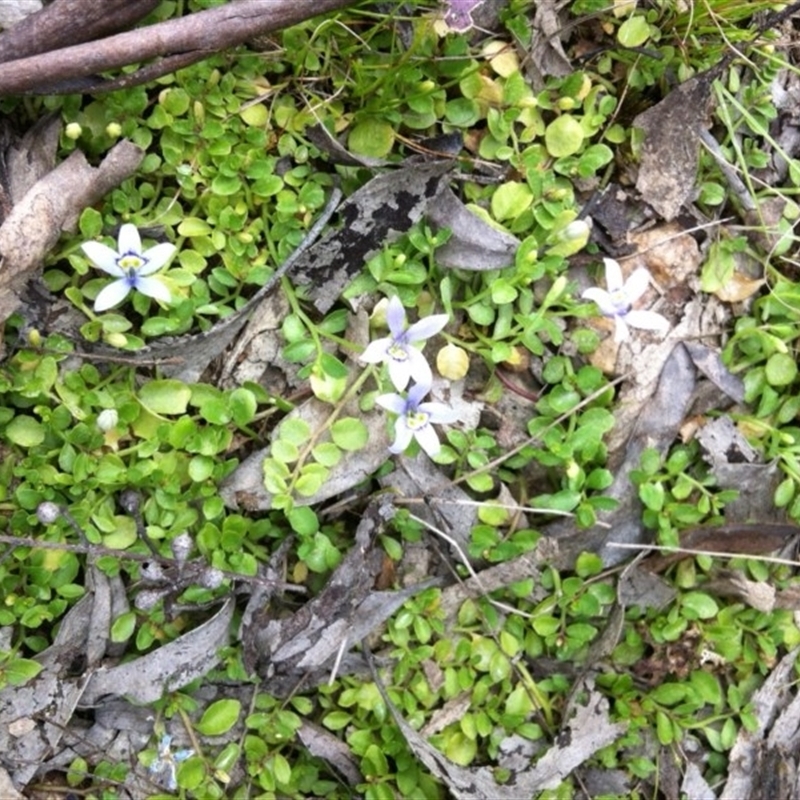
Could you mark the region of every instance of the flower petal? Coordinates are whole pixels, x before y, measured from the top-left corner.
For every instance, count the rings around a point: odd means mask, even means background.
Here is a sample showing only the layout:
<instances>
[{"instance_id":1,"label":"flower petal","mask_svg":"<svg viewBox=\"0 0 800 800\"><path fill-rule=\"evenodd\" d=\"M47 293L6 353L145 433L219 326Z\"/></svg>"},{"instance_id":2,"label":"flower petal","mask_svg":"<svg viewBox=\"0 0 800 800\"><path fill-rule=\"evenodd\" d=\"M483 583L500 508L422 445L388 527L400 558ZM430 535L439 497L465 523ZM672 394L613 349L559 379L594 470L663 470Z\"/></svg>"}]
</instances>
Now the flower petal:
<instances>
[{"instance_id":1,"label":"flower petal","mask_svg":"<svg viewBox=\"0 0 800 800\"><path fill-rule=\"evenodd\" d=\"M407 407L416 410L419 406L423 398L427 395L431 388L431 382L419 382L412 385L408 392Z\"/></svg>"},{"instance_id":2,"label":"flower petal","mask_svg":"<svg viewBox=\"0 0 800 800\"><path fill-rule=\"evenodd\" d=\"M624 293L629 303L633 304L647 291L650 281L651 276L647 269L640 267L635 270L629 277L625 283L624 289Z\"/></svg>"},{"instance_id":3,"label":"flower petal","mask_svg":"<svg viewBox=\"0 0 800 800\"><path fill-rule=\"evenodd\" d=\"M93 264L97 268L116 277L122 277L125 273L117 264L119 254L106 245L98 242L86 242L81 245L81 249Z\"/></svg>"},{"instance_id":4,"label":"flower petal","mask_svg":"<svg viewBox=\"0 0 800 800\"><path fill-rule=\"evenodd\" d=\"M100 291L94 303L94 308L96 312L102 312L120 303L129 293L131 289L129 282L125 279L120 279L111 283Z\"/></svg>"},{"instance_id":5,"label":"flower petal","mask_svg":"<svg viewBox=\"0 0 800 800\"><path fill-rule=\"evenodd\" d=\"M154 273L163 268L172 257L177 249L172 243L161 243L147 250L143 256L147 261L138 271L138 275L149 275Z\"/></svg>"},{"instance_id":6,"label":"flower petal","mask_svg":"<svg viewBox=\"0 0 800 800\"><path fill-rule=\"evenodd\" d=\"M437 433L432 426L428 424L414 432L414 436L422 448L427 454L431 458L435 457L440 452L441 446Z\"/></svg>"},{"instance_id":7,"label":"flower petal","mask_svg":"<svg viewBox=\"0 0 800 800\"><path fill-rule=\"evenodd\" d=\"M142 249L141 238L136 226L130 223L126 223L121 226L118 237L118 249L120 256L129 253L133 253L142 256Z\"/></svg>"},{"instance_id":8,"label":"flower petal","mask_svg":"<svg viewBox=\"0 0 800 800\"><path fill-rule=\"evenodd\" d=\"M599 288L595 287L583 291L581 298L595 302L603 315L609 317L613 317L617 315L617 308L609 292Z\"/></svg>"},{"instance_id":9,"label":"flower petal","mask_svg":"<svg viewBox=\"0 0 800 800\"><path fill-rule=\"evenodd\" d=\"M445 314L438 314L429 316L421 319L409 327L406 333L407 340L411 342L420 341L430 338L438 333L446 326L449 321L449 316Z\"/></svg>"},{"instance_id":10,"label":"flower petal","mask_svg":"<svg viewBox=\"0 0 800 800\"><path fill-rule=\"evenodd\" d=\"M621 268L617 261L609 258L604 258L606 285L608 292L611 293L618 291L623 288L624 284Z\"/></svg>"},{"instance_id":11,"label":"flower petal","mask_svg":"<svg viewBox=\"0 0 800 800\"><path fill-rule=\"evenodd\" d=\"M652 311L640 310L631 310L624 318L625 323L635 328L660 332L663 335L668 332L670 325L669 321L660 314Z\"/></svg>"},{"instance_id":12,"label":"flower petal","mask_svg":"<svg viewBox=\"0 0 800 800\"><path fill-rule=\"evenodd\" d=\"M432 383L432 371L428 362L419 350L412 346L408 347L408 357L405 363L407 364L410 377L418 384L424 384L429 387Z\"/></svg>"},{"instance_id":13,"label":"flower petal","mask_svg":"<svg viewBox=\"0 0 800 800\"><path fill-rule=\"evenodd\" d=\"M136 290L145 295L164 303L170 303L172 298L169 290L165 284L157 278L143 277L137 276L135 280L135 286Z\"/></svg>"},{"instance_id":14,"label":"flower petal","mask_svg":"<svg viewBox=\"0 0 800 800\"><path fill-rule=\"evenodd\" d=\"M360 360L366 363L378 363L388 359L388 349L392 344L393 339L386 337L372 341L360 356Z\"/></svg>"},{"instance_id":15,"label":"flower petal","mask_svg":"<svg viewBox=\"0 0 800 800\"><path fill-rule=\"evenodd\" d=\"M387 324L392 335L392 338L396 340L404 333L406 326L406 314L405 309L399 297L393 296L389 301L387 308L386 315Z\"/></svg>"},{"instance_id":16,"label":"flower petal","mask_svg":"<svg viewBox=\"0 0 800 800\"><path fill-rule=\"evenodd\" d=\"M419 411L428 414L430 422L435 424L448 423L452 423L458 421L458 412L453 409L449 406L443 403L435 402L426 402L420 404Z\"/></svg>"},{"instance_id":17,"label":"flower petal","mask_svg":"<svg viewBox=\"0 0 800 800\"><path fill-rule=\"evenodd\" d=\"M412 373L411 361L407 359L402 360L393 358L390 356L387 361L390 380L395 388L399 391L405 390L410 380Z\"/></svg>"},{"instance_id":18,"label":"flower petal","mask_svg":"<svg viewBox=\"0 0 800 800\"><path fill-rule=\"evenodd\" d=\"M375 400L376 404L391 412L400 415L405 415L407 408L407 402L405 398L398 394L394 393L388 393L378 396Z\"/></svg>"},{"instance_id":19,"label":"flower petal","mask_svg":"<svg viewBox=\"0 0 800 800\"><path fill-rule=\"evenodd\" d=\"M626 341L630 338L630 333L623 317L617 316L615 319L615 332L614 341L618 343Z\"/></svg>"},{"instance_id":20,"label":"flower petal","mask_svg":"<svg viewBox=\"0 0 800 800\"><path fill-rule=\"evenodd\" d=\"M397 418L395 426L395 439L389 449L392 453L397 454L403 452L409 445L415 433L405 424L405 418L401 416Z\"/></svg>"}]
</instances>

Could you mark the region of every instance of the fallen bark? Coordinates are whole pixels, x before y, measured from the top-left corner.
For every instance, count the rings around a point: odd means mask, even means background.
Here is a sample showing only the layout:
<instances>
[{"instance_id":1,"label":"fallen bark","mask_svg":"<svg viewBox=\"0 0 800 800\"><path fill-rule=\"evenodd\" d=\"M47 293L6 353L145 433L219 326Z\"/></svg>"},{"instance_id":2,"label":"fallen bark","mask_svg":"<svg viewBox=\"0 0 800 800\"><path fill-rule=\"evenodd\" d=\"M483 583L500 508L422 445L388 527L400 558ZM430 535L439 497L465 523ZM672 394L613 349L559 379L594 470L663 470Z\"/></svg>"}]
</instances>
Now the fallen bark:
<instances>
[{"instance_id":1,"label":"fallen bark","mask_svg":"<svg viewBox=\"0 0 800 800\"><path fill-rule=\"evenodd\" d=\"M0 71L0 95L35 93L53 94L79 91L96 92L138 85L224 49L236 46L256 36L283 29L315 16L354 4L353 0L235 0L226 5L96 40L12 60L5 63ZM146 65L141 71L123 76L120 81L102 79L98 74L147 61L151 59L161 59L160 63Z\"/></svg>"}]
</instances>

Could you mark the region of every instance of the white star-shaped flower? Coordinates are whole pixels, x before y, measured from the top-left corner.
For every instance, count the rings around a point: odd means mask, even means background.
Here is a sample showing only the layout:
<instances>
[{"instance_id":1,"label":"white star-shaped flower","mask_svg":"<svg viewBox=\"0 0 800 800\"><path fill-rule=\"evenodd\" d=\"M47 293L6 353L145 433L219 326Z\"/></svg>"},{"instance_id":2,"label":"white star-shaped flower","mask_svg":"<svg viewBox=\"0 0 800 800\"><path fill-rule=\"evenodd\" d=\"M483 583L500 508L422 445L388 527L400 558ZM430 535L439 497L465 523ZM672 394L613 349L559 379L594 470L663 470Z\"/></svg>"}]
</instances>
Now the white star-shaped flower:
<instances>
[{"instance_id":1,"label":"white star-shaped flower","mask_svg":"<svg viewBox=\"0 0 800 800\"><path fill-rule=\"evenodd\" d=\"M620 342L627 340L630 335L628 326L640 329L655 331L663 335L668 331L670 324L666 318L656 312L633 309L633 304L646 292L651 277L647 269L642 267L637 269L623 283L622 270L614 259L604 258L605 272L607 290L594 287L583 292L581 297L595 302L603 315L615 321L615 341Z\"/></svg>"},{"instance_id":2,"label":"white star-shaped flower","mask_svg":"<svg viewBox=\"0 0 800 800\"><path fill-rule=\"evenodd\" d=\"M96 312L102 312L118 304L134 289L161 302L169 303L171 296L168 288L161 280L150 276L164 267L176 251L176 247L169 243L161 243L143 252L140 234L134 224L126 223L120 228L117 252L100 242L87 242L81 245L82 250L95 267L117 278L117 279L102 289L95 300L94 307Z\"/></svg>"},{"instance_id":3,"label":"white star-shaped flower","mask_svg":"<svg viewBox=\"0 0 800 800\"><path fill-rule=\"evenodd\" d=\"M376 398L376 403L386 409L398 415L395 425L395 440L389 449L394 454L403 452L414 438L431 458L436 456L441 448L437 433L433 428L433 424L450 423L457 421L457 412L445 404L436 402L421 402L430 389L430 384L416 384L411 386L406 397L395 393L385 394Z\"/></svg>"},{"instance_id":4,"label":"white star-shaped flower","mask_svg":"<svg viewBox=\"0 0 800 800\"><path fill-rule=\"evenodd\" d=\"M378 339L370 343L360 357L366 363L386 362L388 366L389 376L395 388L400 391L404 390L411 379L418 383L430 386L432 379L432 371L427 361L414 343L423 341L433 336L443 329L450 318L445 314L428 316L407 327L406 312L399 298L395 296L390 299L387 309L386 318L391 336Z\"/></svg>"}]
</instances>

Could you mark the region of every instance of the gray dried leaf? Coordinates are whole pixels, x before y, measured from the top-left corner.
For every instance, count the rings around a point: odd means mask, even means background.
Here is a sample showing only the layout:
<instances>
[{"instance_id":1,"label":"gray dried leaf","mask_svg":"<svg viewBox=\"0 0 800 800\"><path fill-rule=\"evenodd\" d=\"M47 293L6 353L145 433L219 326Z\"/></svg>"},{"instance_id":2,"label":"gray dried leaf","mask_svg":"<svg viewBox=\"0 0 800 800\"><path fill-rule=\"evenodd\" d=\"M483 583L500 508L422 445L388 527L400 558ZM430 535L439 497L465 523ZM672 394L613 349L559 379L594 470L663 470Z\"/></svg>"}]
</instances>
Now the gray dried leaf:
<instances>
[{"instance_id":1,"label":"gray dried leaf","mask_svg":"<svg viewBox=\"0 0 800 800\"><path fill-rule=\"evenodd\" d=\"M491 225L470 211L458 197L448 188L444 188L430 205L425 217L439 228L448 228L452 234L449 240L436 251L437 265L476 271L504 268L513 265L516 252L521 242L517 238Z\"/></svg>"},{"instance_id":2,"label":"gray dried leaf","mask_svg":"<svg viewBox=\"0 0 800 800\"><path fill-rule=\"evenodd\" d=\"M698 342L687 341L683 344L687 349L695 365L706 377L735 402L740 404L745 402L744 381L740 376L732 374L723 363L719 350L707 346Z\"/></svg>"},{"instance_id":3,"label":"gray dried leaf","mask_svg":"<svg viewBox=\"0 0 800 800\"><path fill-rule=\"evenodd\" d=\"M379 411L363 412L358 409L357 400L352 400L344 408L345 415L357 416L368 429L368 443L363 449L345 452L339 462L330 469L329 475L316 495L304 497L300 496L295 498L296 505L307 505L316 504L348 491L362 482L380 467L388 458L389 440L385 415ZM274 497L265 489L262 464L271 451L269 447L248 456L220 485L220 495L228 508L241 508L250 511L271 509ZM330 416L330 405L311 397L291 412L287 419L295 418L304 420L313 432L322 429Z\"/></svg>"},{"instance_id":4,"label":"gray dried leaf","mask_svg":"<svg viewBox=\"0 0 800 800\"><path fill-rule=\"evenodd\" d=\"M439 193L444 175L452 168L452 161L441 161L428 164L414 165L377 176L348 198L340 207L341 228L330 232L300 258L293 269L297 284L308 286L308 294L320 312L328 311L345 287L362 269L365 263L386 245L396 240L422 218L430 203Z\"/></svg>"},{"instance_id":5,"label":"gray dried leaf","mask_svg":"<svg viewBox=\"0 0 800 800\"><path fill-rule=\"evenodd\" d=\"M228 643L230 626L235 603L230 597L215 615L203 624L166 645L142 657L109 669L93 673L87 684L81 703L86 706L94 705L104 695L125 696L133 702L144 704L156 701L165 693L176 690L196 679L203 676L219 662L218 649Z\"/></svg>"},{"instance_id":6,"label":"gray dried leaf","mask_svg":"<svg viewBox=\"0 0 800 800\"><path fill-rule=\"evenodd\" d=\"M699 136L701 126L705 124L710 102L713 77L708 73L704 73L676 87L661 101L634 118L633 125L645 131L636 188L649 204L666 220L673 220L685 203L693 197L699 157Z\"/></svg>"}]
</instances>

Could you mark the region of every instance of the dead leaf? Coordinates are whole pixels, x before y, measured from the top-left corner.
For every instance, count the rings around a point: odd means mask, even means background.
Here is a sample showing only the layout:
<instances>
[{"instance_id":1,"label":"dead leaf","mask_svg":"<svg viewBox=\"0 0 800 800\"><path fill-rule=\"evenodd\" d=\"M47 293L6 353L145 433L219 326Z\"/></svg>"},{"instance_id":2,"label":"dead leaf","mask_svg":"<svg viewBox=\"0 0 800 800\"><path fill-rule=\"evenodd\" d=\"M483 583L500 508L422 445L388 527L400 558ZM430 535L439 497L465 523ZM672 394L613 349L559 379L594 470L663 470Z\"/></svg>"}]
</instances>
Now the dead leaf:
<instances>
[{"instance_id":1,"label":"dead leaf","mask_svg":"<svg viewBox=\"0 0 800 800\"><path fill-rule=\"evenodd\" d=\"M437 228L448 228L451 232L451 238L436 251L436 261L440 266L480 271L480 270L501 269L513 265L516 252L521 242L517 238L493 226L470 211L449 188L444 188L429 206L426 216Z\"/></svg>"},{"instance_id":2,"label":"dead leaf","mask_svg":"<svg viewBox=\"0 0 800 800\"><path fill-rule=\"evenodd\" d=\"M91 706L107 695L124 696L134 702L144 704L154 702L170 691L174 691L205 675L219 662L218 649L228 643L230 636L229 630L235 605L233 598L228 598L217 613L201 625L160 648L140 657L109 669L95 671L87 683L81 702L82 706Z\"/></svg>"},{"instance_id":3,"label":"dead leaf","mask_svg":"<svg viewBox=\"0 0 800 800\"><path fill-rule=\"evenodd\" d=\"M644 199L667 221L676 217L682 206L694 196L696 175L699 158L699 129L706 125L711 95L711 85L717 73L706 72L689 80L675 88L661 101L634 118L633 124L644 131L645 135L636 187Z\"/></svg>"},{"instance_id":4,"label":"dead leaf","mask_svg":"<svg viewBox=\"0 0 800 800\"><path fill-rule=\"evenodd\" d=\"M452 161L439 161L404 168L383 174L374 178L348 198L340 207L341 227L329 233L299 259L293 270L296 283L307 287L307 293L320 313L328 311L338 298L341 292L362 269L365 263L386 245L396 240L422 218L430 203L440 192L444 175L452 168Z\"/></svg>"},{"instance_id":5,"label":"dead leaf","mask_svg":"<svg viewBox=\"0 0 800 800\"><path fill-rule=\"evenodd\" d=\"M297 505L309 505L319 503L350 490L373 474L388 458L389 439L385 414L377 410L363 412L358 407L358 399L353 399L344 406L343 414L357 417L368 429L368 443L362 450L345 451L340 461L330 469L329 474L317 493L311 496L298 496L294 499ZM270 453L270 446L248 456L222 483L219 490L223 500L229 508L257 511L271 509L274 497L264 487L263 463ZM312 432L323 430L331 416L331 406L312 397L297 407L288 415L286 419L300 419L308 424Z\"/></svg>"}]
</instances>

